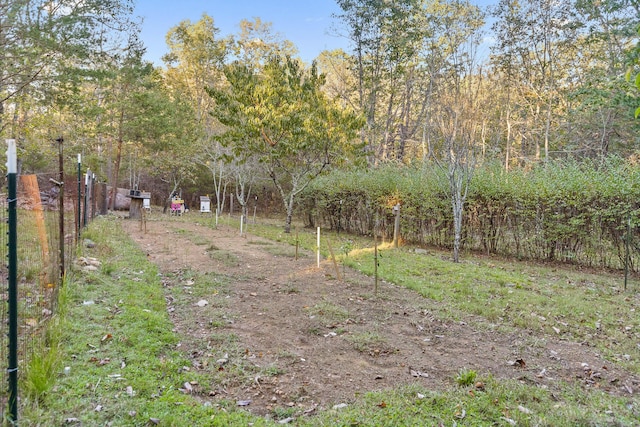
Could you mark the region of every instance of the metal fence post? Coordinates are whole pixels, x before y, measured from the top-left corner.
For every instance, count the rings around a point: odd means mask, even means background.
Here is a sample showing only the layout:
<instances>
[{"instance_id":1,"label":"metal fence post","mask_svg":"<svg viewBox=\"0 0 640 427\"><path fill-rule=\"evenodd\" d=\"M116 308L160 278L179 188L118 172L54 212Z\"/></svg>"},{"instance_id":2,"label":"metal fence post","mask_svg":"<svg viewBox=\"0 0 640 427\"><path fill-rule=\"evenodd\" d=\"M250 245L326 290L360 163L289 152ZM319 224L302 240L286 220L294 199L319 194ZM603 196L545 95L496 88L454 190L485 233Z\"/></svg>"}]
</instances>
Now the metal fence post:
<instances>
[{"instance_id":1,"label":"metal fence post","mask_svg":"<svg viewBox=\"0 0 640 427\"><path fill-rule=\"evenodd\" d=\"M60 137L56 140L58 143L59 177L58 187L59 189L59 261L60 275L59 279L60 281L59 285L62 286L64 282L65 268L65 249L64 245L65 243L64 206L64 194L65 190L64 185L64 169L63 146L64 139Z\"/></svg>"},{"instance_id":2,"label":"metal fence post","mask_svg":"<svg viewBox=\"0 0 640 427\"><path fill-rule=\"evenodd\" d=\"M8 289L9 341L8 368L9 394L8 398L9 412L8 416L12 424L17 425L18 415L18 309L17 286L17 155L15 139L8 139L7 160L8 206Z\"/></svg>"},{"instance_id":3,"label":"metal fence post","mask_svg":"<svg viewBox=\"0 0 640 427\"><path fill-rule=\"evenodd\" d=\"M88 201L89 181L90 171L88 168L87 171L85 175L84 198L84 202L83 223L83 227L87 227L88 216L87 205Z\"/></svg>"},{"instance_id":4,"label":"metal fence post","mask_svg":"<svg viewBox=\"0 0 640 427\"><path fill-rule=\"evenodd\" d=\"M78 241L80 236L81 224L81 154L78 154L77 175L77 184L78 188L77 199L78 197L77 206L77 212L76 237L76 241Z\"/></svg>"}]
</instances>

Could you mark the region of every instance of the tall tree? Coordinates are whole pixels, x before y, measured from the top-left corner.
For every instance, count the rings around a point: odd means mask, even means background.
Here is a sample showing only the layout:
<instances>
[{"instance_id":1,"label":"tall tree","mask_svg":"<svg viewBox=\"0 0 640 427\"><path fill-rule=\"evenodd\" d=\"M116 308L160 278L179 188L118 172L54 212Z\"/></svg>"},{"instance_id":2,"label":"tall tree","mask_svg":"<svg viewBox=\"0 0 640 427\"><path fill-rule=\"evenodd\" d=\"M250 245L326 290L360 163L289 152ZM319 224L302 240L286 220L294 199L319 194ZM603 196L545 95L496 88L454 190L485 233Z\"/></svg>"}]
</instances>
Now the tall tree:
<instances>
[{"instance_id":1,"label":"tall tree","mask_svg":"<svg viewBox=\"0 0 640 427\"><path fill-rule=\"evenodd\" d=\"M315 66L308 70L303 68L300 62L288 56L284 58L274 54L266 63L263 70L257 72L250 66L237 62L229 65L224 71L229 85L225 90L210 90L217 104L214 114L227 129L218 137L224 145L232 147L237 158L256 156L279 192L286 212L285 231L290 232L296 196L308 186L310 182L327 168L337 154L337 146L347 143L353 138L360 123L356 115L338 107L328 100L321 90L324 78L317 73Z\"/></svg>"},{"instance_id":2,"label":"tall tree","mask_svg":"<svg viewBox=\"0 0 640 427\"><path fill-rule=\"evenodd\" d=\"M589 154L604 156L611 152L627 154L637 150L637 144L633 143L639 127L630 113L634 102L629 85L622 77L626 69L631 47L638 40L637 25L640 20L640 5L635 0L577 0L575 4L577 16L581 31L579 59L573 65L571 74L575 83L569 94L572 102L569 119L571 123L571 142L573 147Z\"/></svg>"},{"instance_id":3,"label":"tall tree","mask_svg":"<svg viewBox=\"0 0 640 427\"><path fill-rule=\"evenodd\" d=\"M8 108L12 113L18 109L15 100L17 96L28 90L42 102L47 91L56 86L73 86L87 70L94 68L103 58L104 53L121 47L121 35L136 32L137 27L130 17L133 10L133 0L60 0L56 1L38 0L0 0L0 132L12 123L3 119ZM15 136L16 128L10 132Z\"/></svg>"},{"instance_id":4,"label":"tall tree","mask_svg":"<svg viewBox=\"0 0 640 427\"><path fill-rule=\"evenodd\" d=\"M214 108L214 102L207 92L207 88L220 86L223 79L222 67L231 49L231 40L219 38L220 31L215 25L213 18L204 14L199 21L193 23L189 20L183 21L169 31L166 38L169 51L163 58L166 65L165 80L176 96L188 101L193 107L196 121L202 132L196 143L199 148L195 157L195 161L206 168L213 178L217 212L221 212L224 202L224 192L228 172L227 163L228 151L213 138L220 131L219 125L209 112Z\"/></svg>"},{"instance_id":5,"label":"tall tree","mask_svg":"<svg viewBox=\"0 0 640 427\"><path fill-rule=\"evenodd\" d=\"M476 164L483 110L481 102L484 98L482 92L484 88L481 71L477 69L477 49L481 34L480 29L483 18L478 8L466 2L454 2L440 5L438 24L442 29L440 36L441 53L448 67L443 68L445 75L439 91L437 108L433 119L437 124L442 145L433 150L437 162L445 172L449 186L454 228L453 255L454 262L458 262L462 235L462 223L467 195Z\"/></svg>"}]
</instances>

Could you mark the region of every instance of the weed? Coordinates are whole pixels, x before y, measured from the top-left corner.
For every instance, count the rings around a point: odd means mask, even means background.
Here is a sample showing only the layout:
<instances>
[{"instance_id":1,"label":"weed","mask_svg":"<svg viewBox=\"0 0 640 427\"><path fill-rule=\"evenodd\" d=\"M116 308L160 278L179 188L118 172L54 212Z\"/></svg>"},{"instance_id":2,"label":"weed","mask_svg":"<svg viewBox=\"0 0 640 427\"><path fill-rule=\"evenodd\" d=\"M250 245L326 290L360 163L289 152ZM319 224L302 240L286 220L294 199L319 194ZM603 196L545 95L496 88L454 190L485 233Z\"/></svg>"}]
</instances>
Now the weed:
<instances>
[{"instance_id":1,"label":"weed","mask_svg":"<svg viewBox=\"0 0 640 427\"><path fill-rule=\"evenodd\" d=\"M285 370L275 365L271 365L263 368L262 369L262 374L268 376L276 376L281 375L285 373Z\"/></svg>"},{"instance_id":2,"label":"weed","mask_svg":"<svg viewBox=\"0 0 640 427\"><path fill-rule=\"evenodd\" d=\"M349 312L343 308L339 306L329 302L324 301L315 305L309 309L310 313L314 314L321 317L325 323L331 323L340 322L345 320L349 318Z\"/></svg>"},{"instance_id":3,"label":"weed","mask_svg":"<svg viewBox=\"0 0 640 427\"><path fill-rule=\"evenodd\" d=\"M298 287L294 284L290 282L285 285L285 286L282 290L283 293L288 294L298 294L300 291Z\"/></svg>"},{"instance_id":4,"label":"weed","mask_svg":"<svg viewBox=\"0 0 640 427\"><path fill-rule=\"evenodd\" d=\"M464 387L472 385L475 383L477 376L477 372L471 369L464 368L459 371L455 379L456 382L459 386Z\"/></svg>"},{"instance_id":5,"label":"weed","mask_svg":"<svg viewBox=\"0 0 640 427\"><path fill-rule=\"evenodd\" d=\"M273 416L276 420L280 420L287 419L291 417L296 414L296 409L295 407L283 406L279 406L274 408L272 412Z\"/></svg>"},{"instance_id":6,"label":"weed","mask_svg":"<svg viewBox=\"0 0 640 427\"><path fill-rule=\"evenodd\" d=\"M384 338L376 332L372 332L366 331L366 332L351 334L345 336L348 341L352 343L355 349L360 352L366 353L375 351L379 346L385 342Z\"/></svg>"}]
</instances>

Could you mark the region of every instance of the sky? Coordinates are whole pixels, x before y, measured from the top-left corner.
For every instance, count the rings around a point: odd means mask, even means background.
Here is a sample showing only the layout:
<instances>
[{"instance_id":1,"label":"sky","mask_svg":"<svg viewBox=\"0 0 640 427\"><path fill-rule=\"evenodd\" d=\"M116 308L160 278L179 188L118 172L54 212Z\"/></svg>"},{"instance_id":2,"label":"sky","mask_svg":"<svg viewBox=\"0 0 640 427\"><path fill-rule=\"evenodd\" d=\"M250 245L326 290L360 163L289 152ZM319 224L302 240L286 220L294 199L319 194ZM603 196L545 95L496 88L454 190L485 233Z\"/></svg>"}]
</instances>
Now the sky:
<instances>
[{"instance_id":1,"label":"sky","mask_svg":"<svg viewBox=\"0 0 640 427\"><path fill-rule=\"evenodd\" d=\"M341 11L334 0L137 0L134 14L143 18L142 38L147 48L146 58L159 66L163 65L160 57L167 52L165 37L169 29L188 19L192 22L197 22L205 12L213 18L215 26L220 29L220 37L238 33L240 21L244 19L251 20L257 16L264 22L271 22L273 31L294 43L298 49L301 58L309 64L323 50L339 48L348 49L347 39L330 34L332 25L337 21L330 15Z\"/></svg>"}]
</instances>

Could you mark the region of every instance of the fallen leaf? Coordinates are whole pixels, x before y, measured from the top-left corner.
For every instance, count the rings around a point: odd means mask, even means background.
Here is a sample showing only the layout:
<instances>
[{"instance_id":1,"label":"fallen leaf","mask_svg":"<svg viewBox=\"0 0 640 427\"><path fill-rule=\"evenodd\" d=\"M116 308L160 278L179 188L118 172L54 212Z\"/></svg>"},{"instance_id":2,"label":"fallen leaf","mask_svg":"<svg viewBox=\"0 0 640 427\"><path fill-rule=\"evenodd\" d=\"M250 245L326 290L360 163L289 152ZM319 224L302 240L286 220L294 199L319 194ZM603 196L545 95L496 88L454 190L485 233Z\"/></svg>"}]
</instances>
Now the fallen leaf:
<instances>
[{"instance_id":1,"label":"fallen leaf","mask_svg":"<svg viewBox=\"0 0 640 427\"><path fill-rule=\"evenodd\" d=\"M518 410L525 414L531 414L531 410L521 405L518 405Z\"/></svg>"},{"instance_id":2,"label":"fallen leaf","mask_svg":"<svg viewBox=\"0 0 640 427\"><path fill-rule=\"evenodd\" d=\"M204 306L208 305L208 301L204 300L201 300L197 302L196 305L200 307L206 307Z\"/></svg>"},{"instance_id":3,"label":"fallen leaf","mask_svg":"<svg viewBox=\"0 0 640 427\"><path fill-rule=\"evenodd\" d=\"M500 418L502 419L508 423L513 426L516 426L517 424L518 423L514 420L509 418L503 417Z\"/></svg>"},{"instance_id":4,"label":"fallen leaf","mask_svg":"<svg viewBox=\"0 0 640 427\"><path fill-rule=\"evenodd\" d=\"M382 402L376 405L381 408L386 408L387 406L386 402L382 401Z\"/></svg>"},{"instance_id":5,"label":"fallen leaf","mask_svg":"<svg viewBox=\"0 0 640 427\"><path fill-rule=\"evenodd\" d=\"M112 338L112 335L111 334L107 334L102 337L101 342L103 342Z\"/></svg>"},{"instance_id":6,"label":"fallen leaf","mask_svg":"<svg viewBox=\"0 0 640 427\"><path fill-rule=\"evenodd\" d=\"M192 393L193 389L191 384L189 382L185 382L183 385L186 394L187 393Z\"/></svg>"},{"instance_id":7,"label":"fallen leaf","mask_svg":"<svg viewBox=\"0 0 640 427\"><path fill-rule=\"evenodd\" d=\"M156 418L149 418L149 422L153 424L154 425L159 425L160 423L160 419Z\"/></svg>"},{"instance_id":8,"label":"fallen leaf","mask_svg":"<svg viewBox=\"0 0 640 427\"><path fill-rule=\"evenodd\" d=\"M102 411L103 407L102 405L97 405L94 409L95 412L99 412Z\"/></svg>"},{"instance_id":9,"label":"fallen leaf","mask_svg":"<svg viewBox=\"0 0 640 427\"><path fill-rule=\"evenodd\" d=\"M308 415L315 411L318 405L317 404L312 407L308 409L303 412L304 415Z\"/></svg>"},{"instance_id":10,"label":"fallen leaf","mask_svg":"<svg viewBox=\"0 0 640 427\"><path fill-rule=\"evenodd\" d=\"M509 361L508 363L512 366L516 367L525 368L526 366L526 364L524 360L522 359L517 359L514 361Z\"/></svg>"},{"instance_id":11,"label":"fallen leaf","mask_svg":"<svg viewBox=\"0 0 640 427\"><path fill-rule=\"evenodd\" d=\"M429 374L424 372L418 371L411 369L410 370L410 374L414 377L418 377L429 378Z\"/></svg>"}]
</instances>

